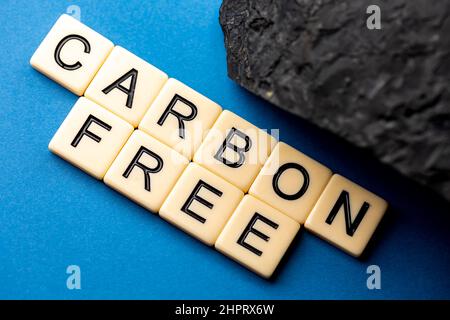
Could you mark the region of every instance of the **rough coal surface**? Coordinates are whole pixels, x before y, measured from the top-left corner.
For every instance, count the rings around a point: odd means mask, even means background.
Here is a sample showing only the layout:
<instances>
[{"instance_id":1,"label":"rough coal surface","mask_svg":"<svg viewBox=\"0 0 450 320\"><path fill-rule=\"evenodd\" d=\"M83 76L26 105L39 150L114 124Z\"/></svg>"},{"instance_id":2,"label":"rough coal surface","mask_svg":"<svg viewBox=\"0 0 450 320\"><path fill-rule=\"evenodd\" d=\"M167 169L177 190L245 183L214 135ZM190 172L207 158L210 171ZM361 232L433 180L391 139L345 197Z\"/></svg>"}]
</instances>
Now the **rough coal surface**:
<instances>
[{"instance_id":1,"label":"rough coal surface","mask_svg":"<svg viewBox=\"0 0 450 320\"><path fill-rule=\"evenodd\" d=\"M431 187L450 201L450 0L389 0L383 1L335 0L224 0L220 12L220 22L224 33L229 76L245 88L278 106L302 117L346 139L355 145L367 150L405 175ZM369 30L366 25L367 15L366 10L370 4L377 4L381 10L381 30Z\"/></svg>"}]
</instances>

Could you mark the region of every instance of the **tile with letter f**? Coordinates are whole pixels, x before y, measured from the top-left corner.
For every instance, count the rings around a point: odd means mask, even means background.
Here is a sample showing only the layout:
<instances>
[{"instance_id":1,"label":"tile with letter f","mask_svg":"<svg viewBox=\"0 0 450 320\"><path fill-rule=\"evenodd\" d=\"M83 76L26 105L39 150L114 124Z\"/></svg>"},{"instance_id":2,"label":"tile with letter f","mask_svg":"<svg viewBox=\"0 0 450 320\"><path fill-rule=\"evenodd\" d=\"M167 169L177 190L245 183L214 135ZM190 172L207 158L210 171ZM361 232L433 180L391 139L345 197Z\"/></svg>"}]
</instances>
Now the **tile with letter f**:
<instances>
[{"instance_id":1,"label":"tile with letter f","mask_svg":"<svg viewBox=\"0 0 450 320\"><path fill-rule=\"evenodd\" d=\"M102 179L114 159L133 131L133 127L125 121L86 98L80 97L75 104L49 143L49 150L56 154L98 179Z\"/></svg>"}]
</instances>

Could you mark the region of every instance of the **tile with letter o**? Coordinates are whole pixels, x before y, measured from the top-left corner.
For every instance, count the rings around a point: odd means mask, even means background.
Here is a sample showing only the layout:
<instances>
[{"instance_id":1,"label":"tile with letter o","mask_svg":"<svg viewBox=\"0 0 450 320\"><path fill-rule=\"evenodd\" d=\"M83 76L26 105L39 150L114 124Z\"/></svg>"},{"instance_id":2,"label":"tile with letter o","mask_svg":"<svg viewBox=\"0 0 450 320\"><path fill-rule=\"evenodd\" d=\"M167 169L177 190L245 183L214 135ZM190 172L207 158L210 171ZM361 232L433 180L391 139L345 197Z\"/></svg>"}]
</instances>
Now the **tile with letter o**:
<instances>
[{"instance_id":1,"label":"tile with letter o","mask_svg":"<svg viewBox=\"0 0 450 320\"><path fill-rule=\"evenodd\" d=\"M56 22L33 55L30 62L33 67L39 71L79 96L83 94L96 73L109 54L113 47L113 43L95 31L88 27L69 15L63 14Z\"/></svg>"},{"instance_id":2,"label":"tile with letter o","mask_svg":"<svg viewBox=\"0 0 450 320\"><path fill-rule=\"evenodd\" d=\"M124 144L133 131L133 127L125 121L84 97L80 97L75 104L55 134L49 144L49 149L56 154L98 179L102 179L106 172Z\"/></svg>"},{"instance_id":3,"label":"tile with letter o","mask_svg":"<svg viewBox=\"0 0 450 320\"><path fill-rule=\"evenodd\" d=\"M221 114L197 151L194 156L194 161L230 182L245 192L247 192L275 145L276 139L264 131L258 128L246 120L225 109Z\"/></svg>"},{"instance_id":4,"label":"tile with letter o","mask_svg":"<svg viewBox=\"0 0 450 320\"><path fill-rule=\"evenodd\" d=\"M137 127L145 113L169 77L163 72L120 46L116 45L85 92L85 96L96 102L124 119L130 123L135 127Z\"/></svg>"},{"instance_id":5,"label":"tile with letter o","mask_svg":"<svg viewBox=\"0 0 450 320\"><path fill-rule=\"evenodd\" d=\"M297 150L283 142L279 142L272 153L249 190L250 194L264 201L300 223L304 223L332 174L331 170Z\"/></svg>"},{"instance_id":6,"label":"tile with letter o","mask_svg":"<svg viewBox=\"0 0 450 320\"><path fill-rule=\"evenodd\" d=\"M314 207L305 224L305 228L324 239L345 251L351 255L357 257L361 255L383 216L387 208L387 202L381 198L351 181L337 174L334 174Z\"/></svg>"},{"instance_id":7,"label":"tile with letter o","mask_svg":"<svg viewBox=\"0 0 450 320\"><path fill-rule=\"evenodd\" d=\"M159 212L160 216L206 244L212 246L215 242L222 229L242 198L244 193L232 184L203 168L199 165L195 163L191 163L186 169L165 201Z\"/></svg>"},{"instance_id":8,"label":"tile with letter o","mask_svg":"<svg viewBox=\"0 0 450 320\"><path fill-rule=\"evenodd\" d=\"M190 159L201 143L208 129L210 129L222 110L219 105L179 81L175 79L171 78L166 83L144 117L139 125L139 129L143 130L181 153Z\"/></svg>"},{"instance_id":9,"label":"tile with letter o","mask_svg":"<svg viewBox=\"0 0 450 320\"><path fill-rule=\"evenodd\" d=\"M300 224L272 207L250 195L246 195L238 206L218 238L215 245L216 249L226 255L263 277L268 278L272 275L295 236L300 228Z\"/></svg>"},{"instance_id":10,"label":"tile with letter o","mask_svg":"<svg viewBox=\"0 0 450 320\"><path fill-rule=\"evenodd\" d=\"M162 204L179 177L189 162L185 157L147 134L139 130L135 130L105 175L104 180L106 184L154 213L158 212Z\"/></svg>"}]
</instances>

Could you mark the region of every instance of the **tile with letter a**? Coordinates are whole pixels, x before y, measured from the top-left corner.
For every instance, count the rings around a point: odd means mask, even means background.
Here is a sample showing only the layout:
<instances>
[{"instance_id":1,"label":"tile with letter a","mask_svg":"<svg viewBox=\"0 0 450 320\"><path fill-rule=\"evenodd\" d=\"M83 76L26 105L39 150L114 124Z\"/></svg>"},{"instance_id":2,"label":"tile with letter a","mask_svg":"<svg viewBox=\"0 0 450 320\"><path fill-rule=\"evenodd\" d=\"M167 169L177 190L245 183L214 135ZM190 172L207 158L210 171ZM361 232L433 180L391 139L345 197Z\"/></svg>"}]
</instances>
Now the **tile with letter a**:
<instances>
[{"instance_id":1,"label":"tile with letter a","mask_svg":"<svg viewBox=\"0 0 450 320\"><path fill-rule=\"evenodd\" d=\"M190 159L201 143L207 130L210 129L222 110L220 106L214 102L177 80L170 78L162 89L160 93L151 106L139 125L139 129L143 130L181 153Z\"/></svg>"},{"instance_id":2,"label":"tile with letter a","mask_svg":"<svg viewBox=\"0 0 450 320\"><path fill-rule=\"evenodd\" d=\"M270 154L276 143L276 139L264 131L258 128L246 120L225 109L221 114L197 151L194 156L194 161L230 182L245 192L247 191Z\"/></svg>"},{"instance_id":3,"label":"tile with letter a","mask_svg":"<svg viewBox=\"0 0 450 320\"><path fill-rule=\"evenodd\" d=\"M238 206L218 238L215 245L216 249L226 255L263 277L268 278L272 275L295 236L300 228L300 224L282 213L250 195L246 195Z\"/></svg>"},{"instance_id":4,"label":"tile with letter a","mask_svg":"<svg viewBox=\"0 0 450 320\"><path fill-rule=\"evenodd\" d=\"M283 142L279 142L272 153L249 190L250 194L264 201L292 218L300 223L304 223L306 219L330 178L332 174L331 170L297 150Z\"/></svg>"},{"instance_id":5,"label":"tile with letter a","mask_svg":"<svg viewBox=\"0 0 450 320\"><path fill-rule=\"evenodd\" d=\"M85 92L85 96L96 102L124 119L136 127L168 78L165 73L120 46L114 48Z\"/></svg>"},{"instance_id":6,"label":"tile with letter a","mask_svg":"<svg viewBox=\"0 0 450 320\"><path fill-rule=\"evenodd\" d=\"M31 65L39 71L79 96L83 94L96 73L109 54L113 47L113 43L95 31L88 27L69 15L63 14L56 22L33 55L30 61Z\"/></svg>"},{"instance_id":7,"label":"tile with letter a","mask_svg":"<svg viewBox=\"0 0 450 320\"><path fill-rule=\"evenodd\" d=\"M233 185L195 163L191 163L186 169L165 201L159 212L160 216L206 244L212 246L229 218L239 203L243 196L243 192Z\"/></svg>"},{"instance_id":8,"label":"tile with letter a","mask_svg":"<svg viewBox=\"0 0 450 320\"><path fill-rule=\"evenodd\" d=\"M162 204L179 177L189 162L187 158L140 130L136 130L131 136L109 169L104 178L106 184L154 213L158 212Z\"/></svg>"},{"instance_id":9,"label":"tile with letter a","mask_svg":"<svg viewBox=\"0 0 450 320\"><path fill-rule=\"evenodd\" d=\"M349 180L337 174L334 174L314 207L305 224L305 228L322 238L326 240L345 251L351 255L357 257L361 255L383 216L387 208L387 202L381 198Z\"/></svg>"},{"instance_id":10,"label":"tile with letter a","mask_svg":"<svg viewBox=\"0 0 450 320\"><path fill-rule=\"evenodd\" d=\"M49 143L49 149L56 154L98 179L102 179L107 170L133 131L133 127L125 121L89 100L81 96L76 103Z\"/></svg>"}]
</instances>

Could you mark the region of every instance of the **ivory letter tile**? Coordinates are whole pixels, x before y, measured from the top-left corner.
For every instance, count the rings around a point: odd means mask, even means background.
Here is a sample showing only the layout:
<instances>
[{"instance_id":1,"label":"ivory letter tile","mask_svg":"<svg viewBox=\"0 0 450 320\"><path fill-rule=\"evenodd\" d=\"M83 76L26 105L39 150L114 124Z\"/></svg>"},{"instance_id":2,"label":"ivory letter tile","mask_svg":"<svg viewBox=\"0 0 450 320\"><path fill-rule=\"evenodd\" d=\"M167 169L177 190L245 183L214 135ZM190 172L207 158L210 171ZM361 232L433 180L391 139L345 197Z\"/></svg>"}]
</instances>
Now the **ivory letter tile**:
<instances>
[{"instance_id":1,"label":"ivory letter tile","mask_svg":"<svg viewBox=\"0 0 450 320\"><path fill-rule=\"evenodd\" d=\"M160 216L210 246L214 245L216 239L243 196L243 192L228 182L205 169L195 163L191 163L184 172L167 198L160 210Z\"/></svg>"},{"instance_id":2,"label":"ivory letter tile","mask_svg":"<svg viewBox=\"0 0 450 320\"><path fill-rule=\"evenodd\" d=\"M323 192L305 223L305 228L350 254L356 257L360 256L368 243L385 212L387 208L387 202L381 198L349 180L335 173Z\"/></svg>"},{"instance_id":3,"label":"ivory letter tile","mask_svg":"<svg viewBox=\"0 0 450 320\"><path fill-rule=\"evenodd\" d=\"M133 127L125 121L89 100L81 96L76 103L49 143L49 149L56 154L98 179L102 179L104 175L126 141L133 131Z\"/></svg>"},{"instance_id":4,"label":"ivory letter tile","mask_svg":"<svg viewBox=\"0 0 450 320\"><path fill-rule=\"evenodd\" d=\"M132 135L119 154L104 177L104 182L109 186L151 211L157 213L168 194L185 168L188 164L188 160L177 152L163 144L154 138L137 129Z\"/></svg>"},{"instance_id":5,"label":"ivory letter tile","mask_svg":"<svg viewBox=\"0 0 450 320\"><path fill-rule=\"evenodd\" d=\"M109 54L113 47L113 43L95 31L88 27L69 15L63 14L56 22L33 55L30 61L31 65L39 71L79 96L83 94L96 73Z\"/></svg>"},{"instance_id":6,"label":"ivory letter tile","mask_svg":"<svg viewBox=\"0 0 450 320\"><path fill-rule=\"evenodd\" d=\"M215 245L216 249L265 278L269 278L273 273L301 226L297 222L261 201L247 194L243 199L219 236Z\"/></svg>"}]
</instances>

